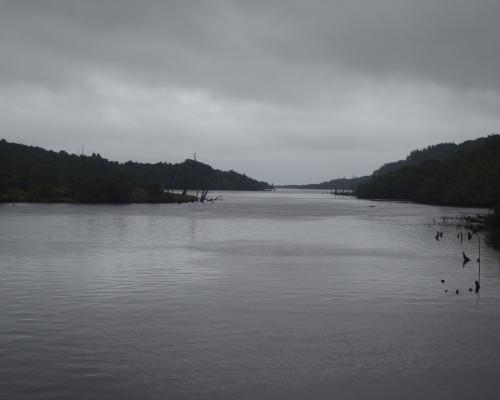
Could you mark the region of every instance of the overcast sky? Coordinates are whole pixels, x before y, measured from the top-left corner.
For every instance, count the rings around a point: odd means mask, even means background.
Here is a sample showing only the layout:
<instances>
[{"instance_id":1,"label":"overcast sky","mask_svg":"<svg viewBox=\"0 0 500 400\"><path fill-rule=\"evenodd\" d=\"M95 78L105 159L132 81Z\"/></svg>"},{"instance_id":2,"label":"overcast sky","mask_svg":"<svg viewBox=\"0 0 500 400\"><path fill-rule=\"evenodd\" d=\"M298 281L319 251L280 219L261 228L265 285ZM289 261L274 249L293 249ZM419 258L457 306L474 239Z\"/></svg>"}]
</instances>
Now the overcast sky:
<instances>
[{"instance_id":1,"label":"overcast sky","mask_svg":"<svg viewBox=\"0 0 500 400\"><path fill-rule=\"evenodd\" d=\"M0 136L11 141L76 152L83 144L85 153L97 152L107 158L121 160L180 162L196 151L200 160L221 169L233 169L276 184L317 182L337 177L367 174L385 162L402 158L413 149L444 141L462 141L500 131L500 0L281 0L201 1L119 0L0 0Z\"/></svg>"}]
</instances>

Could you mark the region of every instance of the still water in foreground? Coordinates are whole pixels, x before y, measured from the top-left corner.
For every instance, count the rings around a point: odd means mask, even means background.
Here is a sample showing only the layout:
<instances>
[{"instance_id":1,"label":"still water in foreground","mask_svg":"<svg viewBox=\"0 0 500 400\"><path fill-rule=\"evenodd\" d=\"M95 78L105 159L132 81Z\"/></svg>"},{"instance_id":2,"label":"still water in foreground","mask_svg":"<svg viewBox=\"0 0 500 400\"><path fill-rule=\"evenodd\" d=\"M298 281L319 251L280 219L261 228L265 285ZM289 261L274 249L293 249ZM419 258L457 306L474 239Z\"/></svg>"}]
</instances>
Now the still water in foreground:
<instances>
[{"instance_id":1,"label":"still water in foreground","mask_svg":"<svg viewBox=\"0 0 500 400\"><path fill-rule=\"evenodd\" d=\"M468 292L477 277L477 236L461 245L455 225L431 226L433 218L458 215L464 210L402 203L372 202L341 198L315 192L279 192L269 193L224 193L224 201L201 205L0 205L0 399L353 399L376 398L434 399L500 398L500 254L484 244L481 250L481 295ZM473 260L462 267L462 250ZM441 242L434 239L437 229L445 232Z\"/></svg>"}]
</instances>

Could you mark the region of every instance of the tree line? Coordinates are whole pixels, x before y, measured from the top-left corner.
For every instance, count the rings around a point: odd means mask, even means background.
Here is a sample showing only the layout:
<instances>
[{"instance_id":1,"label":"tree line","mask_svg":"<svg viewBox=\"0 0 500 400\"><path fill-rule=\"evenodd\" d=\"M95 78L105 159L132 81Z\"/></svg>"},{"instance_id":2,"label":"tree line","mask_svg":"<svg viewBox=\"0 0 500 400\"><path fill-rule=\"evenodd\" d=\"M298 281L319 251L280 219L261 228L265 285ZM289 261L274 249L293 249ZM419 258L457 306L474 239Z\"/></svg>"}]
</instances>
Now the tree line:
<instances>
[{"instance_id":1,"label":"tree line","mask_svg":"<svg viewBox=\"0 0 500 400\"><path fill-rule=\"evenodd\" d=\"M0 142L0 201L7 202L21 201L40 202L94 202L115 203L138 202L175 202L196 201L195 196L189 195L187 191L230 190L263 190L271 187L265 182L260 182L234 171L223 171L215 169L208 165L194 160L188 160L175 164L161 162L153 164L128 161L124 163L107 160L98 154L86 155L69 154L64 151L56 152L37 147L7 142L3 138Z\"/></svg>"},{"instance_id":2,"label":"tree line","mask_svg":"<svg viewBox=\"0 0 500 400\"><path fill-rule=\"evenodd\" d=\"M392 199L409 200L421 203L456 206L493 208L492 212L486 217L486 227L489 231L489 237L493 244L500 247L500 135L494 135L458 144L445 143L412 152L406 159L385 165L373 173L368 181L359 185L356 189L356 193L359 198L372 199Z\"/></svg>"},{"instance_id":3,"label":"tree line","mask_svg":"<svg viewBox=\"0 0 500 400\"><path fill-rule=\"evenodd\" d=\"M405 161L389 164L374 172L369 181L358 186L355 192L359 198L376 199L400 199L433 204L478 207L493 207L500 203L500 135L491 135L487 137L458 144L443 144L412 152Z\"/></svg>"}]
</instances>

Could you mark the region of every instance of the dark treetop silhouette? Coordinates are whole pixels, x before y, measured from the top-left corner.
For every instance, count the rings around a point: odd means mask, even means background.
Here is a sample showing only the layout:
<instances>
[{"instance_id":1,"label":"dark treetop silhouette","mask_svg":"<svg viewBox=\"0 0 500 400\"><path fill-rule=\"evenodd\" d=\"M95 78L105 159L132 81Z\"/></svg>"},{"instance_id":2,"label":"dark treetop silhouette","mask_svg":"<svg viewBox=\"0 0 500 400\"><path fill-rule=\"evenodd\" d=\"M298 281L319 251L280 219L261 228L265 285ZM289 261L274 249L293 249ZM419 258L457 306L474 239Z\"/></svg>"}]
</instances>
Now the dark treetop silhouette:
<instances>
[{"instance_id":1,"label":"dark treetop silhouette","mask_svg":"<svg viewBox=\"0 0 500 400\"><path fill-rule=\"evenodd\" d=\"M115 203L138 202L179 202L196 201L195 197L187 194L185 190L201 190L204 194L208 190L263 190L271 187L265 182L260 182L233 171L221 171L194 160L187 160L179 164L161 163L152 164L131 162L122 163L106 160L96 153L89 156L50 151L41 148L11 143L0 139L0 201L7 202L23 201L32 202L103 202ZM184 194L172 193L173 189L182 190Z\"/></svg>"},{"instance_id":2,"label":"dark treetop silhouette","mask_svg":"<svg viewBox=\"0 0 500 400\"><path fill-rule=\"evenodd\" d=\"M376 199L402 199L425 203L462 206L492 207L500 203L500 135L491 135L490 136L471 141L467 141L460 144L441 144L412 152L405 160L387 164L375 171L369 181L358 186L356 192L359 198Z\"/></svg>"}]
</instances>

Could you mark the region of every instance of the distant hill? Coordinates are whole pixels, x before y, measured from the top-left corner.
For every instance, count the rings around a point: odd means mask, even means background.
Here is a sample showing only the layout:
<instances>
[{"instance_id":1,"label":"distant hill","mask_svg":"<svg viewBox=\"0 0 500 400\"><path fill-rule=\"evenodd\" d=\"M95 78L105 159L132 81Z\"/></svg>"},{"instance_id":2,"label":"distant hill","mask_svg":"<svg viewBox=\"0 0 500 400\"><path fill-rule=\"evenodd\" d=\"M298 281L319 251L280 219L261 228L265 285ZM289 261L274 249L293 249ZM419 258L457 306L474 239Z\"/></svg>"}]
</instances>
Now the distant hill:
<instances>
[{"instance_id":1,"label":"distant hill","mask_svg":"<svg viewBox=\"0 0 500 400\"><path fill-rule=\"evenodd\" d=\"M330 190L334 189L339 190L355 190L359 184L367 182L371 178L368 176L361 176L363 177L347 178L339 178L315 184L295 185L285 185L279 186L284 188L303 189L313 189Z\"/></svg>"},{"instance_id":2,"label":"distant hill","mask_svg":"<svg viewBox=\"0 0 500 400\"><path fill-rule=\"evenodd\" d=\"M457 144L449 143L440 144L412 152L406 159L392 163L386 164L374 172L371 179L357 187L356 193L360 198L375 199L402 199L425 203L465 206L478 206L491 207L500 203L500 135L491 135L490 136Z\"/></svg>"},{"instance_id":3,"label":"distant hill","mask_svg":"<svg viewBox=\"0 0 500 400\"><path fill-rule=\"evenodd\" d=\"M271 188L266 182L260 182L233 171L221 171L199 162L190 159L176 165L162 162L153 164L131 162L121 163L108 160L95 153L90 156L69 154L64 151L56 152L37 147L11 143L0 139L0 201L59 201L82 202L155 202L192 201L192 198L164 192L167 190L262 190Z\"/></svg>"}]
</instances>

